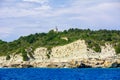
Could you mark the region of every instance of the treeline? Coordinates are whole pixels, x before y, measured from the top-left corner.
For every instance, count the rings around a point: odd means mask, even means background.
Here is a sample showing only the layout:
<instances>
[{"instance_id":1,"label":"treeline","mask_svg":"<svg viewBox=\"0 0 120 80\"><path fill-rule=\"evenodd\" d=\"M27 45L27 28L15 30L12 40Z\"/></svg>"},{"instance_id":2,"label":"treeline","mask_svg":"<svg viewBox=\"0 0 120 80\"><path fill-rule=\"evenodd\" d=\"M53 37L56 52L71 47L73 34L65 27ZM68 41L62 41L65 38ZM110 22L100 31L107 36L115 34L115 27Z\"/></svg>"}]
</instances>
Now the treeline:
<instances>
[{"instance_id":1,"label":"treeline","mask_svg":"<svg viewBox=\"0 0 120 80\"><path fill-rule=\"evenodd\" d=\"M30 47L34 48L33 49L33 50L37 48L38 47L48 47L46 48L50 49L55 46L64 45L70 43L79 39L84 39L89 48L91 48L97 52L100 52L101 50L100 46L105 44L107 42L113 45L116 51L116 53L120 53L120 31L118 30L98 30L96 31L88 29L79 29L75 28L77 29L70 28L72 29L61 31L63 32L56 32L52 30L47 33L40 33L32 34L28 36L23 36L19 38L19 39L12 42L7 42L0 40L0 56L7 55L14 53L16 53L16 54L24 52L24 50ZM66 38L67 39L62 39L62 38Z\"/></svg>"}]
</instances>

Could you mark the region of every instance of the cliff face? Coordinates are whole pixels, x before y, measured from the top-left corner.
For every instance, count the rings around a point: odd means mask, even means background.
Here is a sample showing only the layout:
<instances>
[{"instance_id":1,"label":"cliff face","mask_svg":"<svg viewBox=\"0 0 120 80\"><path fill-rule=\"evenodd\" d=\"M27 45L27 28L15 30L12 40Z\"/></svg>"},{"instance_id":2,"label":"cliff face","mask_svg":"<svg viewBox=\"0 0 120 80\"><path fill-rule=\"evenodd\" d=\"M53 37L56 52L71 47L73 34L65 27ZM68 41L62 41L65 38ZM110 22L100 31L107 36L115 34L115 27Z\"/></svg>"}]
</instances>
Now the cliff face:
<instances>
[{"instance_id":1,"label":"cliff face","mask_svg":"<svg viewBox=\"0 0 120 80\"><path fill-rule=\"evenodd\" d=\"M72 63L72 66L78 65L76 66L80 65L80 62L83 62L88 65L90 64L93 67L95 67L95 64L100 63L101 63L103 67L104 65L102 64L104 64L108 65L113 63L114 61L115 63L115 59L111 58L113 57L117 56L116 55L114 48L110 45L109 44L105 44L105 46L101 46L101 51L100 53L96 52L91 49L87 48L87 45L86 45L84 40L80 40L76 41L72 43L62 46L53 47L51 50L47 50L47 48L41 47L36 49L32 55L33 55L34 59L32 58L28 55L28 56L30 60L28 61L24 61L22 60L22 56L17 54L18 55L11 55L11 59L10 60L6 60L6 57L0 57L0 65L1 67L6 66L10 66L16 64L18 64L20 66L24 64L31 65L35 67L47 67L52 66L49 64L58 64L63 67L63 63L65 67L66 66L70 67L71 63ZM107 64L107 62L105 64L105 60L107 61L110 62L106 59L109 59L113 61ZM78 61L77 62L77 63L74 62ZM70 64L68 64L69 62Z\"/></svg>"},{"instance_id":2,"label":"cliff face","mask_svg":"<svg viewBox=\"0 0 120 80\"><path fill-rule=\"evenodd\" d=\"M101 53L98 53L94 51L91 49L87 48L87 45L86 45L84 40L79 40L77 41L76 41L72 43L62 46L58 46L51 49L51 51L49 55L50 55L50 59L47 58L46 55L48 52L46 48L37 48L34 53L36 54L33 54L37 56L34 56L38 59L36 60L42 60L40 61L49 60L57 62L64 62L68 61L72 59L80 59L78 58L84 59L93 58L97 58L102 59L115 56L116 54L114 49L111 45L107 44L105 46L101 46Z\"/></svg>"},{"instance_id":3,"label":"cliff face","mask_svg":"<svg viewBox=\"0 0 120 80\"><path fill-rule=\"evenodd\" d=\"M79 40L77 41L76 41L70 44L68 44L64 46L60 46L52 48L51 57L56 58L86 58L86 55L85 55L87 52L87 47L84 40Z\"/></svg>"}]
</instances>

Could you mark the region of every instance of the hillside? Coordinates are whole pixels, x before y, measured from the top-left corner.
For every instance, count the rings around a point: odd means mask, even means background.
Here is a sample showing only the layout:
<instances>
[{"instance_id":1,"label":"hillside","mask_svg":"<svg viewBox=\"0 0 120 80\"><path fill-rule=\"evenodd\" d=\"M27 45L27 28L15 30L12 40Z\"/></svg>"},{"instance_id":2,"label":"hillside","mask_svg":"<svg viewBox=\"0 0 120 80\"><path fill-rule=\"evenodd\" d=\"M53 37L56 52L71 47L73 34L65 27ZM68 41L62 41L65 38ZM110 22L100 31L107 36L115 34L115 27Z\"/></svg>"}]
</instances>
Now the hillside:
<instances>
[{"instance_id":1,"label":"hillside","mask_svg":"<svg viewBox=\"0 0 120 80\"><path fill-rule=\"evenodd\" d=\"M32 48L25 49L24 54L12 54L6 57L7 56L1 56L0 59L0 67L16 67L20 68L29 67L39 67L62 68L66 68L66 67L70 68L79 67L77 68L86 67L84 68L91 67L111 67L114 63L115 67L120 67L119 65L120 63L120 55L116 55L115 48L114 50L113 46L107 43L105 46L101 46L101 52L96 52L93 50L87 47L85 40L80 40L80 39L66 45L58 46L54 47L48 50L48 48L42 47L37 48L33 51L32 52Z\"/></svg>"},{"instance_id":2,"label":"hillside","mask_svg":"<svg viewBox=\"0 0 120 80\"><path fill-rule=\"evenodd\" d=\"M62 32L56 32L52 30L47 33L40 33L32 34L27 36L23 36L19 38L19 39L12 42L7 42L0 40L0 56L9 56L9 55L14 53L15 54L21 54L22 52L22 56L25 57L26 57L27 52L26 54L25 48L26 49L27 49L31 47L33 52L36 48L41 47L45 47L49 50L51 50L51 48L57 46L61 46L72 42L80 39L83 40L85 40L85 42L88 48L90 48L97 52L101 52L101 47L99 46L104 46L106 42L107 43L111 44L114 48L117 54L119 54L120 52L120 31L118 30L99 30L95 31L88 29L68 29L70 30L65 30Z\"/></svg>"}]
</instances>

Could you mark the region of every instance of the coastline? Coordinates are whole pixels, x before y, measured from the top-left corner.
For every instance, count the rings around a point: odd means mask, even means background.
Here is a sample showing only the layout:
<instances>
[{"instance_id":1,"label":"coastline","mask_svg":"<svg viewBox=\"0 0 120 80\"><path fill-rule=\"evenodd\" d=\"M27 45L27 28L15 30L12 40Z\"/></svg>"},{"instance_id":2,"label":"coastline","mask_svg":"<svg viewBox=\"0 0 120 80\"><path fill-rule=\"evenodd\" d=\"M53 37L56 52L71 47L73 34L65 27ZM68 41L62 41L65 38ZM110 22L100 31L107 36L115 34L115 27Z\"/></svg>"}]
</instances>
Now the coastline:
<instances>
[{"instance_id":1,"label":"coastline","mask_svg":"<svg viewBox=\"0 0 120 80\"><path fill-rule=\"evenodd\" d=\"M4 65L0 67L3 68L120 68L120 62L119 64L120 60L118 59L119 60L116 59L115 61L109 60L102 60L96 59L98 60L93 59L92 61L91 59L85 60L86 59L79 61L73 61L73 60L69 62L39 62L25 61L18 63L12 63L8 65ZM110 62L111 61L113 62Z\"/></svg>"},{"instance_id":2,"label":"coastline","mask_svg":"<svg viewBox=\"0 0 120 80\"><path fill-rule=\"evenodd\" d=\"M47 48L40 47L35 50L33 54L32 52L32 57L29 55L27 55L29 59L30 60L24 61L22 56L19 54L14 54L10 55L10 60L6 60L6 56L0 57L0 67L6 67L11 68L9 67L22 68L39 67L39 68L43 67L43 68L47 67L45 68L108 68L110 67L115 68L120 67L120 55L116 55L114 48L109 44L104 45L106 46L101 46L101 52L96 52L91 49L88 48L84 40L78 40L76 41L66 45L62 46L53 47L50 52L47 49ZM47 54L50 53L49 56L49 58Z\"/></svg>"}]
</instances>

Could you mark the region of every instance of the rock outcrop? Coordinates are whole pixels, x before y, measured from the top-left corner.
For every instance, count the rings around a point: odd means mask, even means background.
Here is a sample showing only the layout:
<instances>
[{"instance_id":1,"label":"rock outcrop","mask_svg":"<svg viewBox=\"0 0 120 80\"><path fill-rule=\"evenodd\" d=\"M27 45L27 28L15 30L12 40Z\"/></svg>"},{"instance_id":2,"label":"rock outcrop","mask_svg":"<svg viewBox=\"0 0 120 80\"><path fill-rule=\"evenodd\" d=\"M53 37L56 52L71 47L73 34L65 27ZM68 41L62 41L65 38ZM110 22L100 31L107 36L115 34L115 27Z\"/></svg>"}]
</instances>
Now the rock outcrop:
<instances>
[{"instance_id":1,"label":"rock outcrop","mask_svg":"<svg viewBox=\"0 0 120 80\"><path fill-rule=\"evenodd\" d=\"M14 54L9 56L11 57L10 60L6 60L6 56L0 57L0 67L56 67L60 68L62 67L66 68L67 67L72 68L76 67L80 68L87 67L109 67L113 65L113 63L117 62L117 64L120 64L120 56L116 55L114 48L109 44L105 44L105 46L101 46L101 52L96 52L91 49L88 48L84 40L80 40L76 41L72 43L62 46L53 47L50 52L46 49L48 48L41 47L36 49L32 55L34 58L35 59L31 58L28 54L29 60L30 61L23 61L22 56L23 55L17 54L16 55ZM48 56L48 52L49 54L49 59Z\"/></svg>"}]
</instances>

